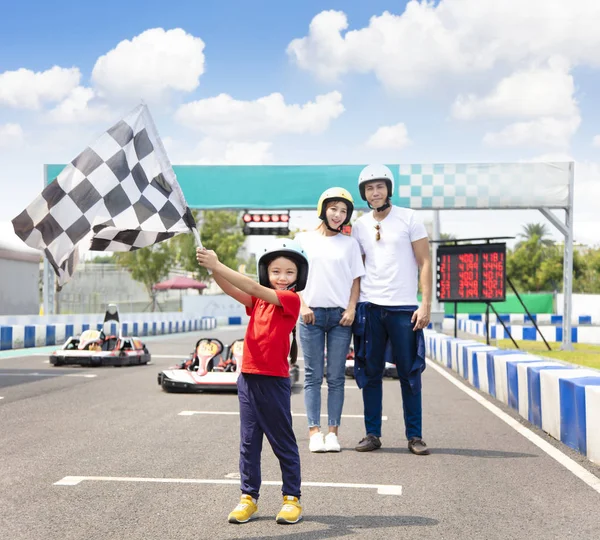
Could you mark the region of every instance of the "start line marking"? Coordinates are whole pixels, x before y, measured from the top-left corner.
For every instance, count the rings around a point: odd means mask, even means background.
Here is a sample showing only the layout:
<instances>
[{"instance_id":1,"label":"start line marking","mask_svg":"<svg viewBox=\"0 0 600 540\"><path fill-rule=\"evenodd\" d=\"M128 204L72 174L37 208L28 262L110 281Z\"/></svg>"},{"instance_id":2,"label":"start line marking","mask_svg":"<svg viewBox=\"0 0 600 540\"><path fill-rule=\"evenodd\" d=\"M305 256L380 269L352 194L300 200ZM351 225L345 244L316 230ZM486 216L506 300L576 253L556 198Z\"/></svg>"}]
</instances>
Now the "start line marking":
<instances>
[{"instance_id":1,"label":"start line marking","mask_svg":"<svg viewBox=\"0 0 600 540\"><path fill-rule=\"evenodd\" d=\"M220 415L235 416L239 416L239 412L235 411L183 411L177 414L180 416L207 415ZM353 419L364 419L364 415L360 415L342 414L340 418ZM306 417L306 413L292 413L292 417ZM382 416L383 422L388 420L388 416ZM327 417L327 414L321 414L321 417Z\"/></svg>"},{"instance_id":2,"label":"start line marking","mask_svg":"<svg viewBox=\"0 0 600 540\"><path fill-rule=\"evenodd\" d=\"M232 485L239 486L240 482L238 479L192 479L170 478L151 478L129 477L75 476L67 476L52 485L59 486L75 486L85 481L124 482L153 483L205 484L220 485ZM398 496L402 495L402 486L396 485L361 484L343 483L308 482L302 481L302 487L316 487L337 488L360 489L375 489L379 495L393 495ZM282 486L282 481L262 481L262 485L277 486Z\"/></svg>"}]
</instances>

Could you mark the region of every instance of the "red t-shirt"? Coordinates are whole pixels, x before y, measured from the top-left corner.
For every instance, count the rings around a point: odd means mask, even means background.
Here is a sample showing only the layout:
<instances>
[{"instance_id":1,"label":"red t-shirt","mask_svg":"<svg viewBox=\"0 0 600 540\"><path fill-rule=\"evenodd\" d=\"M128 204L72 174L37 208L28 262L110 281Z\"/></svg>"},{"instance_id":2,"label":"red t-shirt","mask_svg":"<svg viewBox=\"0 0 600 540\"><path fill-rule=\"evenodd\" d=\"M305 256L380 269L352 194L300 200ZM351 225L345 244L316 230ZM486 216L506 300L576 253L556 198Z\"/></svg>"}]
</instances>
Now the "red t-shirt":
<instances>
[{"instance_id":1,"label":"red t-shirt","mask_svg":"<svg viewBox=\"0 0 600 540\"><path fill-rule=\"evenodd\" d=\"M289 364L288 359L290 347L290 334L295 326L299 316L300 308L300 298L294 291L276 291L281 307L252 296L252 307L246 307L246 311L250 318L244 341L242 373L258 374L281 377L289 377Z\"/></svg>"}]
</instances>

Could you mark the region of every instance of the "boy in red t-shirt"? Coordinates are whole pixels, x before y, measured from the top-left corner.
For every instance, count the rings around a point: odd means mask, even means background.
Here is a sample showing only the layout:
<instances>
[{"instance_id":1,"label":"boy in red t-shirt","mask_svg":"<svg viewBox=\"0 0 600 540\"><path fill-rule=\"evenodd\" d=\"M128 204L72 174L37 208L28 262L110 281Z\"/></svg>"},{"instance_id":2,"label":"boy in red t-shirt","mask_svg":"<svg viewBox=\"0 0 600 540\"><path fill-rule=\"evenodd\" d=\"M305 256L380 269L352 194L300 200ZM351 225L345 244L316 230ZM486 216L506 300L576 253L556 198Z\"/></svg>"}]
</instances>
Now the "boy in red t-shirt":
<instances>
[{"instance_id":1,"label":"boy in red t-shirt","mask_svg":"<svg viewBox=\"0 0 600 540\"><path fill-rule=\"evenodd\" d=\"M259 283L229 268L220 262L214 252L197 248L197 262L212 271L214 279L224 292L244 305L250 318L244 341L243 362L237 385L240 408L240 468L242 496L240 502L228 517L229 523L245 523L257 517L257 503L261 481L261 455L263 438L265 434L280 464L283 482L283 506L276 518L277 523L286 524L296 523L302 519L302 509L299 501L301 480L299 451L292 426L291 401L288 354L290 350L289 335L295 328L300 309L300 298L296 293L305 287L308 273L308 261L304 252L296 242L288 239L277 239L274 246L261 255L257 263ZM297 348L294 335L292 357L296 354Z\"/></svg>"}]
</instances>

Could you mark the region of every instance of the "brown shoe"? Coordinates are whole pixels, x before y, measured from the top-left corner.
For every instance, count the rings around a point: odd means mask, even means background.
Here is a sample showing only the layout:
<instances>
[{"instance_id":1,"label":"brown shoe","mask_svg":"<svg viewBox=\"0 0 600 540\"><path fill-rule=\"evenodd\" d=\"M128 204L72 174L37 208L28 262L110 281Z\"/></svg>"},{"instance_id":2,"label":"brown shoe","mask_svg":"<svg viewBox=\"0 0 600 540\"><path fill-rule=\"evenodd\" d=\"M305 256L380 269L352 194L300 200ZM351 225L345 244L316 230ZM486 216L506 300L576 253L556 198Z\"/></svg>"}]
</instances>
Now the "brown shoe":
<instances>
[{"instance_id":1,"label":"brown shoe","mask_svg":"<svg viewBox=\"0 0 600 540\"><path fill-rule=\"evenodd\" d=\"M408 442L408 448L413 454L418 455L429 455L430 451L427 447L426 443L422 439L417 437L412 437Z\"/></svg>"},{"instance_id":2,"label":"brown shoe","mask_svg":"<svg viewBox=\"0 0 600 540\"><path fill-rule=\"evenodd\" d=\"M355 448L356 451L361 452L366 452L375 450L380 449L382 445L379 437L373 435L369 434L361 440Z\"/></svg>"}]
</instances>

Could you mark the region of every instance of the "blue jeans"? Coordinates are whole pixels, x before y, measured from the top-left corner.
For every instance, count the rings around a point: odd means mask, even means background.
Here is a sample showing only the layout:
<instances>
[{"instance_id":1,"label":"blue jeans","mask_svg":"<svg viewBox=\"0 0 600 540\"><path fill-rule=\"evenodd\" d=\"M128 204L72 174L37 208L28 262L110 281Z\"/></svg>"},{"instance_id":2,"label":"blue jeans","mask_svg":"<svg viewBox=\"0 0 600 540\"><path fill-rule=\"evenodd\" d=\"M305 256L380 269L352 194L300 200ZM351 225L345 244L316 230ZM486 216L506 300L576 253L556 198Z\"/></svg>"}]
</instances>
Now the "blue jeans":
<instances>
[{"instance_id":1,"label":"blue jeans","mask_svg":"<svg viewBox=\"0 0 600 540\"><path fill-rule=\"evenodd\" d=\"M240 471L242 492L258 499L261 485L261 455L264 435L266 436L280 464L283 482L282 490L283 496L290 495L300 498L301 479L300 459L295 435L292 427L291 404L291 387L290 378L241 373L237 382L240 413Z\"/></svg>"},{"instance_id":2,"label":"blue jeans","mask_svg":"<svg viewBox=\"0 0 600 540\"><path fill-rule=\"evenodd\" d=\"M312 324L306 324L300 321L300 341L304 356L305 368L304 395L309 428L320 427L321 407L321 388L324 372L324 360L325 342L327 342L327 376L328 394L327 405L329 426L340 426L344 397L345 373L345 364L351 340L351 326L340 326L340 322L344 309L340 308L312 308L316 321Z\"/></svg>"},{"instance_id":3,"label":"blue jeans","mask_svg":"<svg viewBox=\"0 0 600 540\"><path fill-rule=\"evenodd\" d=\"M369 354L366 360L366 373L368 381L363 390L364 413L366 433L381 437L382 415L382 380L384 375L386 346L388 337L391 343L393 360L397 367L401 388L405 427L405 432L407 439L422 436L422 404L420 384L412 388L409 376L413 369L417 349L416 334L413 330L414 323L411 323L412 312L400 311L392 311L381 306L372 305L369 309L367 317L371 342ZM420 371L411 376L413 385L416 377L420 383Z\"/></svg>"}]
</instances>

